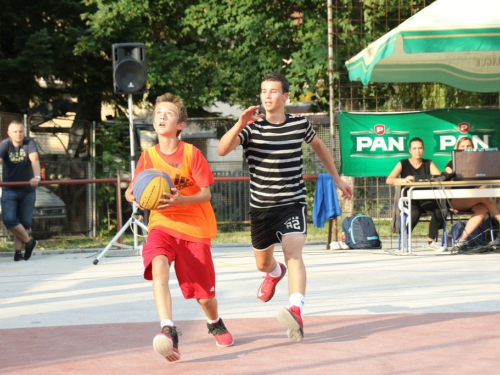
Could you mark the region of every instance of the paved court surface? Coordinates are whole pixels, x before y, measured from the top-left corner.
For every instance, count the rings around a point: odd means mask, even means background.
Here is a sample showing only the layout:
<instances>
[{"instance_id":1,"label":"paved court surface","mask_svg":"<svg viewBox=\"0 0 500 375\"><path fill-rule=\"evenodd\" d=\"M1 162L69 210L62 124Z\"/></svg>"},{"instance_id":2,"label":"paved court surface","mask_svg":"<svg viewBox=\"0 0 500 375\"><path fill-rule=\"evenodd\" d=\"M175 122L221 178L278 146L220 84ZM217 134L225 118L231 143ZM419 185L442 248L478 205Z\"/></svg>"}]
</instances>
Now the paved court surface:
<instances>
[{"instance_id":1,"label":"paved court surface","mask_svg":"<svg viewBox=\"0 0 500 375\"><path fill-rule=\"evenodd\" d=\"M500 363L500 254L452 255L419 249L411 255L399 255L389 250L359 251L327 251L324 245L307 245L304 252L308 275L308 286L304 319L306 339L300 344L290 342L276 318L277 310L288 305L286 276L279 285L275 297L269 303L261 303L255 297L262 276L255 268L250 246L219 246L213 248L216 269L220 313L235 339L235 346L228 348L218 348L207 331L205 318L195 301L182 299L175 277L171 282L176 326L182 332L179 348L183 357L176 363L169 363L153 351L151 343L159 328L150 283L141 278L142 267L139 256L105 257L96 265L91 264L96 254L67 252L38 252L27 262L13 262L11 256L0 257L0 374L358 374L499 374ZM279 250L276 258L283 259Z\"/></svg>"}]
</instances>

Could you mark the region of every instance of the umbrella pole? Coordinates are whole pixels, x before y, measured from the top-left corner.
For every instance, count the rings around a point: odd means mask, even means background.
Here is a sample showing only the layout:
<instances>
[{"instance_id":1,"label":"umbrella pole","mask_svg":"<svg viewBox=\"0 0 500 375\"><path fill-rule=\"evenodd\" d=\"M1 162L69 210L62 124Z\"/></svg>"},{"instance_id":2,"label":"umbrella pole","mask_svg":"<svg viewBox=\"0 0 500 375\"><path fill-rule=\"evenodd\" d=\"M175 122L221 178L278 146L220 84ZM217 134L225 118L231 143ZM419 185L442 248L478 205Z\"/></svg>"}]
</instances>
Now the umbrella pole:
<instances>
[{"instance_id":1,"label":"umbrella pole","mask_svg":"<svg viewBox=\"0 0 500 375\"><path fill-rule=\"evenodd\" d=\"M329 106L330 114L329 112L330 129L332 156L335 157L334 148L335 150L334 141L334 110L334 100L333 77L333 35L332 4L332 0L327 0L327 13L328 35L328 60L329 66L328 65L329 82Z\"/></svg>"}]
</instances>

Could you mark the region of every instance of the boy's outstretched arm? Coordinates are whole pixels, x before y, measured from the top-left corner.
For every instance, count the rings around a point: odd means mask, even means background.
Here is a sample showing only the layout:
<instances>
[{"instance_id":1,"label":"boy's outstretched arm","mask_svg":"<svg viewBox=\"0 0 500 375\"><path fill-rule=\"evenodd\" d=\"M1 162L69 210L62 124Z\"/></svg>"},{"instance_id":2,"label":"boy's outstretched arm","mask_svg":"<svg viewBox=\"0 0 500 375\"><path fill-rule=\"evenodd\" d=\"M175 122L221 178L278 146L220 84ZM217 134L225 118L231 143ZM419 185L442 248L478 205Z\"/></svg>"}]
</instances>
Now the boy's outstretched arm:
<instances>
[{"instance_id":1,"label":"boy's outstretched arm","mask_svg":"<svg viewBox=\"0 0 500 375\"><path fill-rule=\"evenodd\" d=\"M316 153L323 164L326 168L328 172L332 177L335 183L337 188L341 190L342 196L346 199L352 199L353 193L351 186L341 179L339 175L335 166L333 158L325 145L316 135L311 142L310 145Z\"/></svg>"},{"instance_id":2,"label":"boy's outstretched arm","mask_svg":"<svg viewBox=\"0 0 500 375\"><path fill-rule=\"evenodd\" d=\"M243 129L248 125L256 121L264 116L262 113L256 116L254 114L261 106L251 106L242 112L237 123L227 132L221 138L217 147L217 151L220 156L224 156L236 148L240 143L238 136L242 129Z\"/></svg>"}]
</instances>

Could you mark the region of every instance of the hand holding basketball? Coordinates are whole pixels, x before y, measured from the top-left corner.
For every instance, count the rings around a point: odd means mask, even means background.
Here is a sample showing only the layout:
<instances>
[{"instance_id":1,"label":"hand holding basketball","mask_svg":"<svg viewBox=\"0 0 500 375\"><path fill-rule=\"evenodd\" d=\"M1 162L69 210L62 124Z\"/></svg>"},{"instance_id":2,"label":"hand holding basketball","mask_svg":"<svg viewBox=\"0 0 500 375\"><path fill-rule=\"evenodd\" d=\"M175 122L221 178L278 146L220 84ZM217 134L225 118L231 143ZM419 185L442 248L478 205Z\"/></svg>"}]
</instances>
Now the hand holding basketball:
<instances>
[{"instance_id":1,"label":"hand holding basketball","mask_svg":"<svg viewBox=\"0 0 500 375\"><path fill-rule=\"evenodd\" d=\"M175 187L171 189L171 192L165 193L163 194L162 198L161 198L157 208L160 210L175 206L177 206L187 204L186 201L186 196L182 195Z\"/></svg>"}]
</instances>

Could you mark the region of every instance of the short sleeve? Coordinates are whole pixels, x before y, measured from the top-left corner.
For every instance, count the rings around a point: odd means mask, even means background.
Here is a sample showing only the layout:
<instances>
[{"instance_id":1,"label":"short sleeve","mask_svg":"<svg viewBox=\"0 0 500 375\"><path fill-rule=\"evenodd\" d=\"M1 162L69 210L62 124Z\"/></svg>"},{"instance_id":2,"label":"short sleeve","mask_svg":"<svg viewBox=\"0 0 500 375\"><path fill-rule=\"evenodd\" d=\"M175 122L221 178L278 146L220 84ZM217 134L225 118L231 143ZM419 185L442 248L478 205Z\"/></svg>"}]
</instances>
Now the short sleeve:
<instances>
[{"instance_id":1,"label":"short sleeve","mask_svg":"<svg viewBox=\"0 0 500 375\"><path fill-rule=\"evenodd\" d=\"M307 125L306 126L306 130L304 140L308 145L313 140L316 134L313 128L311 122L310 124L309 120L306 120Z\"/></svg>"},{"instance_id":2,"label":"short sleeve","mask_svg":"<svg viewBox=\"0 0 500 375\"><path fill-rule=\"evenodd\" d=\"M37 153L39 152L38 147L34 139L30 138L29 137L28 146L28 155L33 153Z\"/></svg>"},{"instance_id":3,"label":"short sleeve","mask_svg":"<svg viewBox=\"0 0 500 375\"><path fill-rule=\"evenodd\" d=\"M250 139L251 131L251 125L247 126L246 126L238 135L240 139L240 145L242 145L245 149Z\"/></svg>"},{"instance_id":4,"label":"short sleeve","mask_svg":"<svg viewBox=\"0 0 500 375\"><path fill-rule=\"evenodd\" d=\"M0 143L0 157L3 161L4 160L6 159L8 147L7 142L3 141L1 142Z\"/></svg>"},{"instance_id":5,"label":"short sleeve","mask_svg":"<svg viewBox=\"0 0 500 375\"><path fill-rule=\"evenodd\" d=\"M214 183L214 178L209 164L199 149L193 146L192 170L191 171L193 177L197 185L201 187L205 187L209 186Z\"/></svg>"},{"instance_id":6,"label":"short sleeve","mask_svg":"<svg viewBox=\"0 0 500 375\"><path fill-rule=\"evenodd\" d=\"M137 163L135 167L134 175L134 179L135 181L135 177L143 171L144 171L145 167L144 158L144 152L142 152Z\"/></svg>"}]
</instances>

